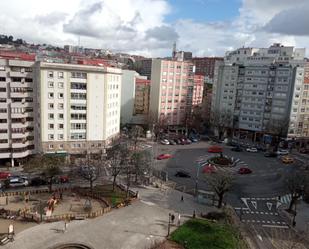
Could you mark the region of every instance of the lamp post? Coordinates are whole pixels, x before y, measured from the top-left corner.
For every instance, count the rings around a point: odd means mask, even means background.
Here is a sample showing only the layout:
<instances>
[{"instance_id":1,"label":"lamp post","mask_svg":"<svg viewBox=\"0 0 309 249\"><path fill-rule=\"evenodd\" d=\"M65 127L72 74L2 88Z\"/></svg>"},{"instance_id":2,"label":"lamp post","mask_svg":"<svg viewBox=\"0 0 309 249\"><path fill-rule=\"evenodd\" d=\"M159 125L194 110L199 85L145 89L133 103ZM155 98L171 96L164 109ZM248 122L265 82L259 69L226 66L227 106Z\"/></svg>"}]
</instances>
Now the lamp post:
<instances>
[{"instance_id":1,"label":"lamp post","mask_svg":"<svg viewBox=\"0 0 309 249\"><path fill-rule=\"evenodd\" d=\"M202 157L198 159L197 162L197 169L196 173L195 186L195 196L197 196L198 188L198 181L200 168L204 166L207 162L207 158L209 157Z\"/></svg>"},{"instance_id":2,"label":"lamp post","mask_svg":"<svg viewBox=\"0 0 309 249\"><path fill-rule=\"evenodd\" d=\"M168 231L167 236L171 235L170 234L170 230L171 220L171 213L169 213L168 227Z\"/></svg>"}]
</instances>

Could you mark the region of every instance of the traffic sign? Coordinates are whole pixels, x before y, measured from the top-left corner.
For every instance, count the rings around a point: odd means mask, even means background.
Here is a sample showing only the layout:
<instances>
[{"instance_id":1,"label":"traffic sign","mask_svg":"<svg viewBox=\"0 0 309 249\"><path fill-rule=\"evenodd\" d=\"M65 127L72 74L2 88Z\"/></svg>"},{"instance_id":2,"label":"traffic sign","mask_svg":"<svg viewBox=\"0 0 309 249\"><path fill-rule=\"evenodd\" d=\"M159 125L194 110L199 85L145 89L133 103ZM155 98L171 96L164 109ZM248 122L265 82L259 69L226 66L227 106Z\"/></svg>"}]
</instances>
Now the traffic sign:
<instances>
[{"instance_id":1,"label":"traffic sign","mask_svg":"<svg viewBox=\"0 0 309 249\"><path fill-rule=\"evenodd\" d=\"M271 202L267 202L266 204L269 210L270 212L273 204Z\"/></svg>"},{"instance_id":2,"label":"traffic sign","mask_svg":"<svg viewBox=\"0 0 309 249\"><path fill-rule=\"evenodd\" d=\"M251 204L255 207L253 208L257 209L257 202L255 201L251 201Z\"/></svg>"}]
</instances>

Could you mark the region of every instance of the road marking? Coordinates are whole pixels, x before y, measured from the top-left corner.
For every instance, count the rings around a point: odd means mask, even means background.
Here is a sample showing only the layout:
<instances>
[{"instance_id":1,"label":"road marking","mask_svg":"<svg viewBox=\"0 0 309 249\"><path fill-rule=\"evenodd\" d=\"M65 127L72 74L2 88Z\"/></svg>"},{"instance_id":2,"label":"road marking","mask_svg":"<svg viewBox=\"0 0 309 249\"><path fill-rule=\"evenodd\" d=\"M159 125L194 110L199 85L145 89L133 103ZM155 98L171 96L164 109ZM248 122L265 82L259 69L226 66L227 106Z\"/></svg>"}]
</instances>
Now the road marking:
<instances>
[{"instance_id":1,"label":"road marking","mask_svg":"<svg viewBox=\"0 0 309 249\"><path fill-rule=\"evenodd\" d=\"M269 219L267 222L268 223L270 223Z\"/></svg>"},{"instance_id":2,"label":"road marking","mask_svg":"<svg viewBox=\"0 0 309 249\"><path fill-rule=\"evenodd\" d=\"M257 202L255 201L251 201L251 204L255 207L253 208L257 209Z\"/></svg>"},{"instance_id":3,"label":"road marking","mask_svg":"<svg viewBox=\"0 0 309 249\"><path fill-rule=\"evenodd\" d=\"M260 214L264 214L264 212L260 212Z\"/></svg>"},{"instance_id":4,"label":"road marking","mask_svg":"<svg viewBox=\"0 0 309 249\"><path fill-rule=\"evenodd\" d=\"M276 228L288 229L289 227L288 226L284 226L270 225L262 225L262 227Z\"/></svg>"},{"instance_id":5,"label":"road marking","mask_svg":"<svg viewBox=\"0 0 309 249\"><path fill-rule=\"evenodd\" d=\"M257 234L257 236L262 242L263 240L263 239L261 235Z\"/></svg>"},{"instance_id":6,"label":"road marking","mask_svg":"<svg viewBox=\"0 0 309 249\"><path fill-rule=\"evenodd\" d=\"M272 208L272 206L273 204L271 202L267 202L266 204L269 210L270 212Z\"/></svg>"},{"instance_id":7,"label":"road marking","mask_svg":"<svg viewBox=\"0 0 309 249\"><path fill-rule=\"evenodd\" d=\"M265 212L265 215L268 215L268 212Z\"/></svg>"},{"instance_id":8,"label":"road marking","mask_svg":"<svg viewBox=\"0 0 309 249\"><path fill-rule=\"evenodd\" d=\"M277 224L281 224L282 223L278 221Z\"/></svg>"}]
</instances>

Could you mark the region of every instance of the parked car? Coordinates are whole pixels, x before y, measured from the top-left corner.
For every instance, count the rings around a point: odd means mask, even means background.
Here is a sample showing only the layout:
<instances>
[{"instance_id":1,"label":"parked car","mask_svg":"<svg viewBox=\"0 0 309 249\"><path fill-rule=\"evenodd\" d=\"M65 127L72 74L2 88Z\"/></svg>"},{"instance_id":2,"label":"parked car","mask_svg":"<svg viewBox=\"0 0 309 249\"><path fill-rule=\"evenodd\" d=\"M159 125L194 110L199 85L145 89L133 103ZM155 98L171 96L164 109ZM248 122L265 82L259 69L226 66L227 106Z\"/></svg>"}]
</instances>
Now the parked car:
<instances>
[{"instance_id":1,"label":"parked car","mask_svg":"<svg viewBox=\"0 0 309 249\"><path fill-rule=\"evenodd\" d=\"M177 171L175 175L177 177L190 178L191 177L189 172L188 172L181 170L182 171Z\"/></svg>"},{"instance_id":2,"label":"parked car","mask_svg":"<svg viewBox=\"0 0 309 249\"><path fill-rule=\"evenodd\" d=\"M7 172L0 172L0 179L4 179L2 180L8 179L11 175L11 173Z\"/></svg>"},{"instance_id":3,"label":"parked car","mask_svg":"<svg viewBox=\"0 0 309 249\"><path fill-rule=\"evenodd\" d=\"M25 187L29 185L29 183L27 179L23 177L19 177L19 176L17 177L13 176L15 177L10 177L9 180L9 187L13 187L11 188L18 187Z\"/></svg>"},{"instance_id":4,"label":"parked car","mask_svg":"<svg viewBox=\"0 0 309 249\"><path fill-rule=\"evenodd\" d=\"M40 177L36 177L32 178L30 182L30 186L37 186L46 185L47 183L47 182L44 178Z\"/></svg>"},{"instance_id":5,"label":"parked car","mask_svg":"<svg viewBox=\"0 0 309 249\"><path fill-rule=\"evenodd\" d=\"M288 156L282 156L281 159L282 163L289 164L294 162L294 159L292 157Z\"/></svg>"},{"instance_id":6,"label":"parked car","mask_svg":"<svg viewBox=\"0 0 309 249\"><path fill-rule=\"evenodd\" d=\"M188 138L185 139L187 144L191 144L193 142Z\"/></svg>"},{"instance_id":7,"label":"parked car","mask_svg":"<svg viewBox=\"0 0 309 249\"><path fill-rule=\"evenodd\" d=\"M204 165L202 172L205 173L214 173L218 170L217 169L214 165L209 164L205 166Z\"/></svg>"},{"instance_id":8,"label":"parked car","mask_svg":"<svg viewBox=\"0 0 309 249\"><path fill-rule=\"evenodd\" d=\"M208 148L208 152L211 153L222 153L223 152L223 148L220 146L211 146Z\"/></svg>"},{"instance_id":9,"label":"parked car","mask_svg":"<svg viewBox=\"0 0 309 249\"><path fill-rule=\"evenodd\" d=\"M258 152L257 148L253 147L249 148L246 149L247 152L251 152L255 153Z\"/></svg>"},{"instance_id":10,"label":"parked car","mask_svg":"<svg viewBox=\"0 0 309 249\"><path fill-rule=\"evenodd\" d=\"M279 155L288 155L289 153L289 151L287 150L280 149L276 152L278 156Z\"/></svg>"},{"instance_id":11,"label":"parked car","mask_svg":"<svg viewBox=\"0 0 309 249\"><path fill-rule=\"evenodd\" d=\"M239 174L251 174L252 172L252 170L248 168L240 168L238 171Z\"/></svg>"},{"instance_id":12,"label":"parked car","mask_svg":"<svg viewBox=\"0 0 309 249\"><path fill-rule=\"evenodd\" d=\"M171 140L168 140L170 145L176 145L176 142L174 140L170 139Z\"/></svg>"},{"instance_id":13,"label":"parked car","mask_svg":"<svg viewBox=\"0 0 309 249\"><path fill-rule=\"evenodd\" d=\"M236 147L231 148L231 151L240 152L244 151L243 150L240 146L236 146Z\"/></svg>"},{"instance_id":14,"label":"parked car","mask_svg":"<svg viewBox=\"0 0 309 249\"><path fill-rule=\"evenodd\" d=\"M298 151L303 154L308 154L309 152L309 150L305 148L302 148Z\"/></svg>"},{"instance_id":15,"label":"parked car","mask_svg":"<svg viewBox=\"0 0 309 249\"><path fill-rule=\"evenodd\" d=\"M174 142L178 145L182 144L181 143L181 140L179 139L174 139Z\"/></svg>"},{"instance_id":16,"label":"parked car","mask_svg":"<svg viewBox=\"0 0 309 249\"><path fill-rule=\"evenodd\" d=\"M160 154L157 158L157 160L160 160L172 158L172 155L170 154Z\"/></svg>"},{"instance_id":17,"label":"parked car","mask_svg":"<svg viewBox=\"0 0 309 249\"><path fill-rule=\"evenodd\" d=\"M164 145L169 145L170 144L168 140L167 139L163 139L159 142Z\"/></svg>"},{"instance_id":18,"label":"parked car","mask_svg":"<svg viewBox=\"0 0 309 249\"><path fill-rule=\"evenodd\" d=\"M264 157L277 157L277 153L273 152L265 152L264 155Z\"/></svg>"},{"instance_id":19,"label":"parked car","mask_svg":"<svg viewBox=\"0 0 309 249\"><path fill-rule=\"evenodd\" d=\"M62 176L56 176L54 179L54 183L58 183L56 184L63 183L68 183L69 181L69 177L65 175L60 175Z\"/></svg>"},{"instance_id":20,"label":"parked car","mask_svg":"<svg viewBox=\"0 0 309 249\"><path fill-rule=\"evenodd\" d=\"M193 136L192 135L189 139L193 142L198 142L198 138L197 138Z\"/></svg>"},{"instance_id":21,"label":"parked car","mask_svg":"<svg viewBox=\"0 0 309 249\"><path fill-rule=\"evenodd\" d=\"M261 145L257 145L256 147L258 151L260 151L265 152L266 150L266 148L265 147Z\"/></svg>"}]
</instances>

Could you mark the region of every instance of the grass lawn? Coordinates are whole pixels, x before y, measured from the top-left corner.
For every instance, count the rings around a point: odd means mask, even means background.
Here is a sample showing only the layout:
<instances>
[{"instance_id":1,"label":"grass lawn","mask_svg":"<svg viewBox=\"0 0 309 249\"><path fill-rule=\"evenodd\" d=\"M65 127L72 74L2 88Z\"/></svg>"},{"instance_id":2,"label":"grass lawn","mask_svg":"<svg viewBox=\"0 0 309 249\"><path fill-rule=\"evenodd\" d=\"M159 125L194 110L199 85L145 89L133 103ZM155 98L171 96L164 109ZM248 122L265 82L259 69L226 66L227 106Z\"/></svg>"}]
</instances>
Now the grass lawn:
<instances>
[{"instance_id":1,"label":"grass lawn","mask_svg":"<svg viewBox=\"0 0 309 249\"><path fill-rule=\"evenodd\" d=\"M238 232L229 225L228 224L216 223L207 220L195 219L191 219L184 224L171 234L171 240L176 242L188 249L237 249L241 248L239 239Z\"/></svg>"},{"instance_id":2,"label":"grass lawn","mask_svg":"<svg viewBox=\"0 0 309 249\"><path fill-rule=\"evenodd\" d=\"M124 202L124 201L126 197L126 193L116 186L115 189L115 191L113 193L112 186L113 188L112 184L107 184L109 185L98 185L94 187L94 193L100 193L112 206L113 207L120 203Z\"/></svg>"}]
</instances>

